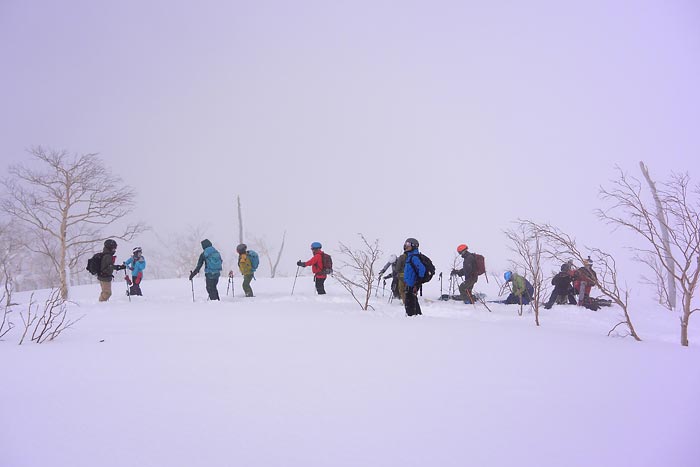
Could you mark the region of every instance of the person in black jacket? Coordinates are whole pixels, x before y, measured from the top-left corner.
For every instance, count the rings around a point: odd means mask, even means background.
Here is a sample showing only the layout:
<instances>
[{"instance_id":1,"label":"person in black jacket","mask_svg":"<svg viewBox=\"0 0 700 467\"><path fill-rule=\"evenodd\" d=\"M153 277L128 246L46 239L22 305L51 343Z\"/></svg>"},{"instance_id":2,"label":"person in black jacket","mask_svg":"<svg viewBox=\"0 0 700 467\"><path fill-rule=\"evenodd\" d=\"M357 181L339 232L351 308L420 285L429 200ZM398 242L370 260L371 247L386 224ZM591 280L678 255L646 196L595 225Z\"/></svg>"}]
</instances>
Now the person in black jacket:
<instances>
[{"instance_id":1,"label":"person in black jacket","mask_svg":"<svg viewBox=\"0 0 700 467\"><path fill-rule=\"evenodd\" d=\"M572 284L574 277L574 271L572 270L571 263L564 263L561 267L561 271L553 277L551 282L554 287L554 289L548 301L544 306L545 309L551 309L554 304L558 302L562 303L564 300L568 300L568 303L574 305L577 303L575 296L575 291Z\"/></svg>"},{"instance_id":2,"label":"person in black jacket","mask_svg":"<svg viewBox=\"0 0 700 467\"><path fill-rule=\"evenodd\" d=\"M114 279L113 272L115 270L121 270L126 269L124 265L118 265L114 264L116 257L117 242L112 239L108 239L104 243L100 267L97 277L101 287L101 292L99 296L99 301L102 302L109 300L112 294L112 280Z\"/></svg>"},{"instance_id":3,"label":"person in black jacket","mask_svg":"<svg viewBox=\"0 0 700 467\"><path fill-rule=\"evenodd\" d=\"M473 303L473 288L478 280L476 258L474 254L468 251L468 247L464 244L460 244L457 248L457 251L463 259L463 265L461 269L454 269L450 272L452 276L456 275L464 278L464 280L458 287L460 294L451 298L462 301L469 304Z\"/></svg>"}]
</instances>

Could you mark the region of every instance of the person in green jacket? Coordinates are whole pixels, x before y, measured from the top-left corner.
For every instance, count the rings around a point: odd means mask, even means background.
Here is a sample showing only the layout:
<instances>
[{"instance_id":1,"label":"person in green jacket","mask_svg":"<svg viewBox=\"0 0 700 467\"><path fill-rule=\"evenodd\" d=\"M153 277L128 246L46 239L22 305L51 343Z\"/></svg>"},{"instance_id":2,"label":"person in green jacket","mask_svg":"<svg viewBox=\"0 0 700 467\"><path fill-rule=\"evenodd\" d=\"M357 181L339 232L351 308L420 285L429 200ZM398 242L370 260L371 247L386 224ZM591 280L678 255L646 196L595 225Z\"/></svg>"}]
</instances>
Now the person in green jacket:
<instances>
[{"instance_id":1,"label":"person in green jacket","mask_svg":"<svg viewBox=\"0 0 700 467\"><path fill-rule=\"evenodd\" d=\"M518 274L507 270L504 274L504 278L506 282L511 284L511 292L503 303L508 304L521 304L526 305L530 303L534 294L534 288L530 282Z\"/></svg>"}]
</instances>

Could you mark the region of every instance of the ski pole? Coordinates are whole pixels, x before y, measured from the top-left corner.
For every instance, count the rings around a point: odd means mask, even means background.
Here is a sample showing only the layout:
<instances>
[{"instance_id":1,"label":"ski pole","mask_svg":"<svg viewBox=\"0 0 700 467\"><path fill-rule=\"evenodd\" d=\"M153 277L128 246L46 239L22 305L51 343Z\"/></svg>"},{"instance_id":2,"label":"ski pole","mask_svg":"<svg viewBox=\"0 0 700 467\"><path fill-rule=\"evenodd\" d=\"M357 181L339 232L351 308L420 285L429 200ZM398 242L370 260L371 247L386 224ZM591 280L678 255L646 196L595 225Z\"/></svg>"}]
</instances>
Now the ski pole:
<instances>
[{"instance_id":1,"label":"ski pole","mask_svg":"<svg viewBox=\"0 0 700 467\"><path fill-rule=\"evenodd\" d=\"M228 297L229 293L229 290L231 286L231 276L229 276L228 281L227 290L226 294Z\"/></svg>"},{"instance_id":2,"label":"ski pole","mask_svg":"<svg viewBox=\"0 0 700 467\"><path fill-rule=\"evenodd\" d=\"M293 295L297 278L298 276L299 270L299 266L297 266L297 270L295 276L291 293L291 295Z\"/></svg>"},{"instance_id":3,"label":"ski pole","mask_svg":"<svg viewBox=\"0 0 700 467\"><path fill-rule=\"evenodd\" d=\"M383 284L382 291L383 289L382 298L386 297L385 296L386 280L386 279L383 280Z\"/></svg>"},{"instance_id":4,"label":"ski pole","mask_svg":"<svg viewBox=\"0 0 700 467\"><path fill-rule=\"evenodd\" d=\"M127 273L126 268L124 270L125 277L126 291L129 302L131 302L130 295L129 285Z\"/></svg>"},{"instance_id":5,"label":"ski pole","mask_svg":"<svg viewBox=\"0 0 700 467\"><path fill-rule=\"evenodd\" d=\"M443 291L443 273L441 272L439 273L440 285L440 296L442 299Z\"/></svg>"},{"instance_id":6,"label":"ski pole","mask_svg":"<svg viewBox=\"0 0 700 467\"><path fill-rule=\"evenodd\" d=\"M193 302L195 302L195 294L194 290L193 281L194 280L190 279L192 291L192 294ZM190 275L192 275L192 271L190 271Z\"/></svg>"}]
</instances>

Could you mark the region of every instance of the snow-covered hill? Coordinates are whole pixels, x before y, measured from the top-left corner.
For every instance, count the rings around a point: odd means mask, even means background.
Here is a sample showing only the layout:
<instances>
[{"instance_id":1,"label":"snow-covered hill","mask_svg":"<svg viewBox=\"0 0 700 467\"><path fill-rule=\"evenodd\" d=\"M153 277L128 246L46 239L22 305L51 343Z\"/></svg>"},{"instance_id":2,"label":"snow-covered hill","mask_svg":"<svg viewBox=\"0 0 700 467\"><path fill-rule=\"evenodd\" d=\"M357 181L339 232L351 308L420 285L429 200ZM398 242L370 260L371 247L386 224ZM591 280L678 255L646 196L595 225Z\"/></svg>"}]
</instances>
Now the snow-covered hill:
<instances>
[{"instance_id":1,"label":"snow-covered hill","mask_svg":"<svg viewBox=\"0 0 700 467\"><path fill-rule=\"evenodd\" d=\"M619 318L615 308L594 312L568 305L542 311L542 327L535 327L531 313L517 316L517 308L494 304L492 314L481 307L421 299L424 316L407 319L400 304L377 298L374 311L365 312L331 279L325 296L316 296L309 277L301 277L291 297L292 278L260 279L252 283L257 297L244 299L237 281L236 297L226 296L226 281L219 283L222 302L207 302L202 278L195 279L196 303L187 280L144 281L144 295L128 301L118 281L110 303L97 303L98 285L74 287L70 314L85 317L53 343L17 345L21 323L18 315L28 302L29 293L15 295L20 304L12 316L18 326L0 342L0 463L1 467L256 466L700 466L700 370L700 332L691 328L691 348L679 346L677 316L657 310L633 310L635 323L644 342L605 336Z\"/></svg>"}]
</instances>

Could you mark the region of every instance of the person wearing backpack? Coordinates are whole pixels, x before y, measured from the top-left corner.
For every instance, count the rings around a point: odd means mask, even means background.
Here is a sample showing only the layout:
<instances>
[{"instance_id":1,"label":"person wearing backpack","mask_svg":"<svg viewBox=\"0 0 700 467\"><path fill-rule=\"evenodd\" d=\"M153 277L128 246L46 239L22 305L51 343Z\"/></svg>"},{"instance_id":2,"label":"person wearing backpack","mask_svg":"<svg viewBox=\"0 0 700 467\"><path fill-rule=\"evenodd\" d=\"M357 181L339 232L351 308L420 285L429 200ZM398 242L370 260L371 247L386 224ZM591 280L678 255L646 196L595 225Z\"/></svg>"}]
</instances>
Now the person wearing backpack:
<instances>
[{"instance_id":1,"label":"person wearing backpack","mask_svg":"<svg viewBox=\"0 0 700 467\"><path fill-rule=\"evenodd\" d=\"M408 238L404 244L404 251L406 255L406 262L404 268L405 296L404 304L407 316L423 315L422 313L417 295L423 280L425 278L427 269L420 260L419 243L415 238Z\"/></svg>"},{"instance_id":2,"label":"person wearing backpack","mask_svg":"<svg viewBox=\"0 0 700 467\"><path fill-rule=\"evenodd\" d=\"M222 261L220 253L214 248L210 240L205 239L201 241L203 251L200 255L195 269L190 273L189 280L192 281L194 277L198 274L202 266L205 265L205 278L206 288L210 300L220 300L217 287L222 267Z\"/></svg>"},{"instance_id":3,"label":"person wearing backpack","mask_svg":"<svg viewBox=\"0 0 700 467\"><path fill-rule=\"evenodd\" d=\"M142 255L142 247L135 247L132 251L132 256L124 262L125 266L128 267L131 272L132 278L130 279L126 275L126 279L130 286L129 295L135 295L142 296L142 292L140 288L140 284L143 278L143 272L146 267L146 263L145 259Z\"/></svg>"},{"instance_id":4,"label":"person wearing backpack","mask_svg":"<svg viewBox=\"0 0 700 467\"><path fill-rule=\"evenodd\" d=\"M252 297L254 296L252 288L250 284L254 278L254 274L259 264L259 257L255 251L247 249L247 245L242 243L237 246L236 250L239 255L238 264L239 269L243 278L242 287L246 297ZM231 270L228 276L232 277L233 274Z\"/></svg>"},{"instance_id":5,"label":"person wearing backpack","mask_svg":"<svg viewBox=\"0 0 700 467\"><path fill-rule=\"evenodd\" d=\"M459 295L453 296L453 299L462 301L466 304L472 304L474 300L473 289L474 286L478 280L479 272L477 265L476 255L470 252L466 244L460 244L457 248L457 252L463 259L463 264L461 269L452 269L451 276L457 276L464 277L464 281L458 285Z\"/></svg>"},{"instance_id":6,"label":"person wearing backpack","mask_svg":"<svg viewBox=\"0 0 700 467\"><path fill-rule=\"evenodd\" d=\"M378 278L382 278L383 274L391 267L391 271L388 275L384 276L384 280L392 279L390 288L393 298L400 298L403 294L399 290L399 268L405 267L405 256L403 256L403 260L399 265L399 259L396 255L392 254L387 262L379 272L378 274ZM401 275L403 274L403 270L401 270ZM403 303L403 298L401 298L401 299Z\"/></svg>"},{"instance_id":7,"label":"person wearing backpack","mask_svg":"<svg viewBox=\"0 0 700 467\"><path fill-rule=\"evenodd\" d=\"M507 283L511 283L511 292L503 303L506 304L519 304L526 305L530 303L534 294L534 288L528 280L516 273L507 270L504 274L504 278Z\"/></svg>"},{"instance_id":8,"label":"person wearing backpack","mask_svg":"<svg viewBox=\"0 0 700 467\"><path fill-rule=\"evenodd\" d=\"M99 301L101 302L108 301L112 294L112 280L114 279L113 272L115 270L123 270L127 266L114 264L116 259L117 242L113 239L109 239L104 242L104 246L100 262L99 270L97 274L97 278L101 287L101 292L99 296Z\"/></svg>"},{"instance_id":9,"label":"person wearing backpack","mask_svg":"<svg viewBox=\"0 0 700 467\"><path fill-rule=\"evenodd\" d=\"M574 290L572 283L575 273L571 268L570 262L562 264L560 272L554 276L551 282L554 288L548 300L544 306L545 309L551 309L555 303L563 303L567 300L569 304L574 305L577 303L574 294Z\"/></svg>"},{"instance_id":10,"label":"person wearing backpack","mask_svg":"<svg viewBox=\"0 0 700 467\"><path fill-rule=\"evenodd\" d=\"M329 256L322 251L322 244L319 242L314 242L311 244L312 258L305 262L301 260L297 261L297 266L302 267L311 266L314 277L315 286L318 295L326 294L324 284L328 274L327 267L324 267L324 255Z\"/></svg>"}]
</instances>

